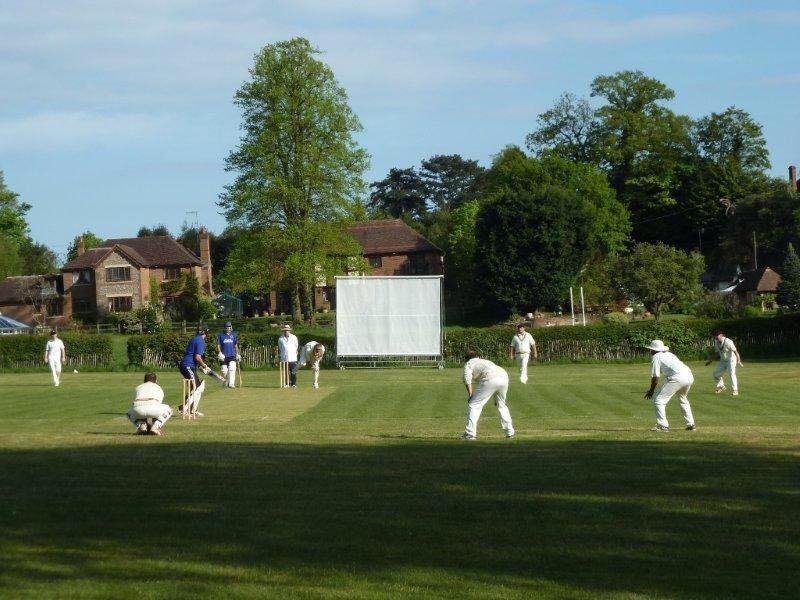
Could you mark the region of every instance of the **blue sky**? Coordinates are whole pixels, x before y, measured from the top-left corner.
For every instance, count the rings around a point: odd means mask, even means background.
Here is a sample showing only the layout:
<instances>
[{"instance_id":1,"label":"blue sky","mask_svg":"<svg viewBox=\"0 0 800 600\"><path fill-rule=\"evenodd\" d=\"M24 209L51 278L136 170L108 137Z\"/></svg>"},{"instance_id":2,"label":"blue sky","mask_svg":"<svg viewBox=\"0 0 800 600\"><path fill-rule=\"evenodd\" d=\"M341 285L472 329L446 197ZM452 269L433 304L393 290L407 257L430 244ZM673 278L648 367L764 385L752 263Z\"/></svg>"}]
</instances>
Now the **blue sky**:
<instances>
[{"instance_id":1,"label":"blue sky","mask_svg":"<svg viewBox=\"0 0 800 600\"><path fill-rule=\"evenodd\" d=\"M538 116L563 90L585 95L593 76L636 68L665 82L678 93L672 109L696 117L734 105L749 111L764 127L775 175L783 176L789 164L800 163L800 63L796 52L800 20L799 1L579 1L363 0L241 0L230 4L206 0L73 2L0 0L0 165L8 185L33 206L30 220L34 237L63 253L73 236L87 228L107 237L133 236L141 225L162 222L176 231L192 210L214 231L225 227L216 205L217 196L231 176L223 171L223 161L238 139L239 115L231 101L259 47L300 34L321 48L365 127L359 141L373 157L367 180L379 179L393 166L407 167L437 153L458 153L486 164L499 149L510 143L522 144Z\"/></svg>"}]
</instances>

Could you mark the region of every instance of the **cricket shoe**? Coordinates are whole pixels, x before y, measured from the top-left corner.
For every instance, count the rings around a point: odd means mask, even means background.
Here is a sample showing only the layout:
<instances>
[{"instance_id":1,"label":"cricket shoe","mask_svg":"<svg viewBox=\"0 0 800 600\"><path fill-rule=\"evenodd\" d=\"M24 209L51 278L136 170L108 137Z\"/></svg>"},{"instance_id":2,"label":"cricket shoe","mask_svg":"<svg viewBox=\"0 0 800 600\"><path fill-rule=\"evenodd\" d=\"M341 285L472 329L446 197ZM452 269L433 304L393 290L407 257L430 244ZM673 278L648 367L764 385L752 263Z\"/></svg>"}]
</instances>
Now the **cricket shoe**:
<instances>
[{"instance_id":1,"label":"cricket shoe","mask_svg":"<svg viewBox=\"0 0 800 600\"><path fill-rule=\"evenodd\" d=\"M472 441L476 440L476 437L468 434L467 433L463 433L459 438L459 439L467 441Z\"/></svg>"},{"instance_id":2,"label":"cricket shoe","mask_svg":"<svg viewBox=\"0 0 800 600\"><path fill-rule=\"evenodd\" d=\"M664 426L658 425L656 425L649 430L652 432L669 432L669 428Z\"/></svg>"},{"instance_id":3,"label":"cricket shoe","mask_svg":"<svg viewBox=\"0 0 800 600\"><path fill-rule=\"evenodd\" d=\"M724 385L720 387L717 387L715 390L715 394L720 394L727 389L726 388Z\"/></svg>"},{"instance_id":4,"label":"cricket shoe","mask_svg":"<svg viewBox=\"0 0 800 600\"><path fill-rule=\"evenodd\" d=\"M157 436L161 436L164 434L163 433L160 428L155 428L150 430L150 434L153 435Z\"/></svg>"},{"instance_id":5,"label":"cricket shoe","mask_svg":"<svg viewBox=\"0 0 800 600\"><path fill-rule=\"evenodd\" d=\"M137 431L137 435L144 435L148 433L148 427L146 423L143 423L138 426Z\"/></svg>"},{"instance_id":6,"label":"cricket shoe","mask_svg":"<svg viewBox=\"0 0 800 600\"><path fill-rule=\"evenodd\" d=\"M739 394L738 390L734 390L732 393L733 396L738 396Z\"/></svg>"},{"instance_id":7,"label":"cricket shoe","mask_svg":"<svg viewBox=\"0 0 800 600\"><path fill-rule=\"evenodd\" d=\"M696 425L694 424L690 424L692 425L687 425L685 429L689 431L693 431L696 430Z\"/></svg>"}]
</instances>

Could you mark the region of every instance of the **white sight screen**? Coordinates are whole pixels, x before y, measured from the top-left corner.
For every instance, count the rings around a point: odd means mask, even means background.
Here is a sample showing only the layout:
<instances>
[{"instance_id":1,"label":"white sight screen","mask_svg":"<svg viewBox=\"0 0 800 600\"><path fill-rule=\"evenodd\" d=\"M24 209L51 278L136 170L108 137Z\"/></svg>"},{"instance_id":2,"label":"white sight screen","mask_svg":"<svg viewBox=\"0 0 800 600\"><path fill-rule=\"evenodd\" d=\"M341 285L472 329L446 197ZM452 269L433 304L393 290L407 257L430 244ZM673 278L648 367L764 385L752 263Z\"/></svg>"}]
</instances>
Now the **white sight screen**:
<instances>
[{"instance_id":1,"label":"white sight screen","mask_svg":"<svg viewBox=\"0 0 800 600\"><path fill-rule=\"evenodd\" d=\"M338 356L386 356L441 355L441 277L373 277L336 277L336 344Z\"/></svg>"}]
</instances>

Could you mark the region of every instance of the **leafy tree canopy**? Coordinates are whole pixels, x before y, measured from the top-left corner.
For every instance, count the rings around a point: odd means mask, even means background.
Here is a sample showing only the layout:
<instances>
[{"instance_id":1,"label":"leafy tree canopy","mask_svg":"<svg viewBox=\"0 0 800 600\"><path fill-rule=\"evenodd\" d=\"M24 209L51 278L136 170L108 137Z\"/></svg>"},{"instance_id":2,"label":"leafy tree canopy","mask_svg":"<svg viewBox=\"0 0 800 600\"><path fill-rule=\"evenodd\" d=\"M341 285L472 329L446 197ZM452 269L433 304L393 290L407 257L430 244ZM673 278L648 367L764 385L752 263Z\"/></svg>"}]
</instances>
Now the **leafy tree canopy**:
<instances>
[{"instance_id":1,"label":"leafy tree canopy","mask_svg":"<svg viewBox=\"0 0 800 600\"><path fill-rule=\"evenodd\" d=\"M793 310L800 310L800 260L792 244L789 244L787 254L780 273L781 277L777 292L777 302L781 305Z\"/></svg>"},{"instance_id":2,"label":"leafy tree canopy","mask_svg":"<svg viewBox=\"0 0 800 600\"><path fill-rule=\"evenodd\" d=\"M100 247L104 240L105 239L88 230L76 236L70 244L67 253L67 262L74 260L77 256L77 248L80 238L83 238L85 249L88 250L94 248Z\"/></svg>"},{"instance_id":3,"label":"leafy tree canopy","mask_svg":"<svg viewBox=\"0 0 800 600\"><path fill-rule=\"evenodd\" d=\"M162 224L157 224L152 227L142 226L137 233L137 237L171 236L171 234L169 230L166 225Z\"/></svg>"}]
</instances>

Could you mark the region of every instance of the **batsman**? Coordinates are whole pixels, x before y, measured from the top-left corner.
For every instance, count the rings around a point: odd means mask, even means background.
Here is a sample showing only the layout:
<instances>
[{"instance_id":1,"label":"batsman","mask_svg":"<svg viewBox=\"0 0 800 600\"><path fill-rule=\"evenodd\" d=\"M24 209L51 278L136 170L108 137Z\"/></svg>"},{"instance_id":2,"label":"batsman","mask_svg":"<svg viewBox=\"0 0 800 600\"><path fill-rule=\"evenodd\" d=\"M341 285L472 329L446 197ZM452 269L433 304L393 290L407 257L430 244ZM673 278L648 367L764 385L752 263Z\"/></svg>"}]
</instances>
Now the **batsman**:
<instances>
[{"instance_id":1,"label":"batsman","mask_svg":"<svg viewBox=\"0 0 800 600\"><path fill-rule=\"evenodd\" d=\"M241 362L241 357L239 352L238 337L233 330L232 322L228 321L225 324L225 330L217 335L216 342L217 342L218 358L221 364L221 370L224 380L222 383L223 387L235 388L236 380L236 372Z\"/></svg>"}]
</instances>

